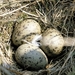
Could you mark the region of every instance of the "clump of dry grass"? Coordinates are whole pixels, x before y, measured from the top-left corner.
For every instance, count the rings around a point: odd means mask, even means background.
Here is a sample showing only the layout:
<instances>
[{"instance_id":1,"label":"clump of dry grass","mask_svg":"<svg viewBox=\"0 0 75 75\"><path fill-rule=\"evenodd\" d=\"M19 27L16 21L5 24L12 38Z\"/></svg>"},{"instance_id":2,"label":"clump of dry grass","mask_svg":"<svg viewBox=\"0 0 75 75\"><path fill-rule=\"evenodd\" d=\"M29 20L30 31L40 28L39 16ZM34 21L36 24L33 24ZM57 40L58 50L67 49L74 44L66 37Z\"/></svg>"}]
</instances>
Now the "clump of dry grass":
<instances>
[{"instance_id":1,"label":"clump of dry grass","mask_svg":"<svg viewBox=\"0 0 75 75\"><path fill-rule=\"evenodd\" d=\"M48 0L50 1L46 0L21 0L23 1L19 0L4 0L4 1L2 0L0 3L0 66L1 74L4 75L25 75L27 74L32 75L30 74L37 75L70 75L75 74L75 47L64 47L62 54L61 54L55 58L50 58L49 64L46 68L45 70L41 70L36 72L32 71L31 72L29 71L22 71L22 69L18 66L13 58L14 52L13 50L14 48L11 43L12 43L11 40L12 33L13 31L13 27L16 22L18 23L22 21L26 18L33 18L37 20L41 25L42 29L42 32L46 29L50 27L51 27L55 28L59 30L63 36L68 37L68 36L73 37L75 37L75 28L74 30L75 26L75 21L74 23L75 19L74 20L75 16L75 1L73 0Z\"/></svg>"}]
</instances>

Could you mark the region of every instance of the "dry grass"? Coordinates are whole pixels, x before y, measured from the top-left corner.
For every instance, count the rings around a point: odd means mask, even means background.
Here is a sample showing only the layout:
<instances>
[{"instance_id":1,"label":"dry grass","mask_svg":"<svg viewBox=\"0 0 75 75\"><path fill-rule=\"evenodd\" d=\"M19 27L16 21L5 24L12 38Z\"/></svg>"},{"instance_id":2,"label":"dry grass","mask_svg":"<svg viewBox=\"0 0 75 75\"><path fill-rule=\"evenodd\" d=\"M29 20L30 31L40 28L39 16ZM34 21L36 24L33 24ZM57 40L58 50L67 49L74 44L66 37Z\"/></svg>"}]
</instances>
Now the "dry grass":
<instances>
[{"instance_id":1,"label":"dry grass","mask_svg":"<svg viewBox=\"0 0 75 75\"><path fill-rule=\"evenodd\" d=\"M41 25L42 29L42 32L46 29L50 27L52 27L58 29L64 37L69 37L67 36L74 37L75 37L75 32L74 34L75 30L75 0L31 0L33 1L29 0L1 0L0 3L0 71L1 71L0 75L7 75L5 74L10 75L74 75L75 73L75 47L64 47L62 54L61 54L55 58L50 59L50 63L49 64L46 68L45 70L41 70L34 72L35 71L30 71L22 70L22 68L16 64L16 63L13 57L14 53L14 47L12 45L11 38L13 30L13 27L15 23L19 23L25 19L26 18L33 18L37 20Z\"/></svg>"}]
</instances>

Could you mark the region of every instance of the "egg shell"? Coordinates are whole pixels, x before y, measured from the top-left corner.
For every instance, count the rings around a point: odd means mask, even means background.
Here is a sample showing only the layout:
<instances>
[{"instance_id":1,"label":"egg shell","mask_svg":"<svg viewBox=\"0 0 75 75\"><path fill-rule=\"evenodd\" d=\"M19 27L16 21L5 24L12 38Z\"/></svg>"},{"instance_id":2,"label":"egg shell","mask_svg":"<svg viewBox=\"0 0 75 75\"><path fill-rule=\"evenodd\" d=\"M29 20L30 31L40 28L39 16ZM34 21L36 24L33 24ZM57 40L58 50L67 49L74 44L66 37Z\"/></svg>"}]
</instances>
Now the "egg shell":
<instances>
[{"instance_id":1,"label":"egg shell","mask_svg":"<svg viewBox=\"0 0 75 75\"><path fill-rule=\"evenodd\" d=\"M31 42L34 38L36 34L40 34L41 32L41 28L38 22L32 19L27 19L25 20L20 24L15 25L15 26L12 36L12 41L14 45L18 46L22 44L22 40L28 40L26 41Z\"/></svg>"},{"instance_id":2,"label":"egg shell","mask_svg":"<svg viewBox=\"0 0 75 75\"><path fill-rule=\"evenodd\" d=\"M48 63L48 61L47 57L43 51L38 47L30 44L24 44L20 46L19 46L15 54L16 61L23 67L25 68L23 69L30 69L33 70L31 69L35 70L39 70L45 68Z\"/></svg>"},{"instance_id":3,"label":"egg shell","mask_svg":"<svg viewBox=\"0 0 75 75\"><path fill-rule=\"evenodd\" d=\"M52 57L57 55L60 54L63 48L64 44L64 40L62 36L58 30L50 28L51 29L47 29L42 35L41 44L43 45L41 46L43 50L47 55L47 56L51 56Z\"/></svg>"}]
</instances>

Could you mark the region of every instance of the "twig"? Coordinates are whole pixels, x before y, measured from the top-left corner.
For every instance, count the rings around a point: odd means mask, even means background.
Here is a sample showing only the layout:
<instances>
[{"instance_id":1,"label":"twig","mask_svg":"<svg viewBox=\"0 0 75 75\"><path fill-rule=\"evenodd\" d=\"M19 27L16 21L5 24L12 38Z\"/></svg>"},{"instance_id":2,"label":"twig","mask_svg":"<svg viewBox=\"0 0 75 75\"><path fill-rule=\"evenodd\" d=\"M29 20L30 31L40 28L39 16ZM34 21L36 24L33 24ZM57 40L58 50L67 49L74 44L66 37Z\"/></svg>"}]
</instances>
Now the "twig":
<instances>
[{"instance_id":1,"label":"twig","mask_svg":"<svg viewBox=\"0 0 75 75\"><path fill-rule=\"evenodd\" d=\"M33 17L38 17L38 16L25 11L21 9L22 12L28 15L35 16Z\"/></svg>"},{"instance_id":2,"label":"twig","mask_svg":"<svg viewBox=\"0 0 75 75\"><path fill-rule=\"evenodd\" d=\"M28 6L29 4L22 6L19 8L9 12L5 13L1 15L0 16L1 17L5 16L9 14L11 14L17 11L18 11L23 8Z\"/></svg>"},{"instance_id":3,"label":"twig","mask_svg":"<svg viewBox=\"0 0 75 75\"><path fill-rule=\"evenodd\" d=\"M11 72L15 73L17 75L22 75L24 74L20 72L15 70L7 69L8 70Z\"/></svg>"},{"instance_id":4,"label":"twig","mask_svg":"<svg viewBox=\"0 0 75 75\"><path fill-rule=\"evenodd\" d=\"M0 65L0 70L4 72L4 73L8 75L12 75L7 69Z\"/></svg>"}]
</instances>

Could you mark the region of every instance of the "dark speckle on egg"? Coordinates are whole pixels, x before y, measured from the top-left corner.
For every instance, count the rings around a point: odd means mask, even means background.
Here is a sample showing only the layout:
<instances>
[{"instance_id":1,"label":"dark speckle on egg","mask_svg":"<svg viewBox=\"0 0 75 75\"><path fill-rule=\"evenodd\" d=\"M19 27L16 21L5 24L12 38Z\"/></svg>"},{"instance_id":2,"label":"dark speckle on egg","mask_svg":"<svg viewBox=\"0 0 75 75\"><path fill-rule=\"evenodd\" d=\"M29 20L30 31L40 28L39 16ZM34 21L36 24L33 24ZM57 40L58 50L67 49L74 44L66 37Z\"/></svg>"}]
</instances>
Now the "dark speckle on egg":
<instances>
[{"instance_id":1,"label":"dark speckle on egg","mask_svg":"<svg viewBox=\"0 0 75 75\"><path fill-rule=\"evenodd\" d=\"M18 42L18 40L15 40L15 42Z\"/></svg>"}]
</instances>

